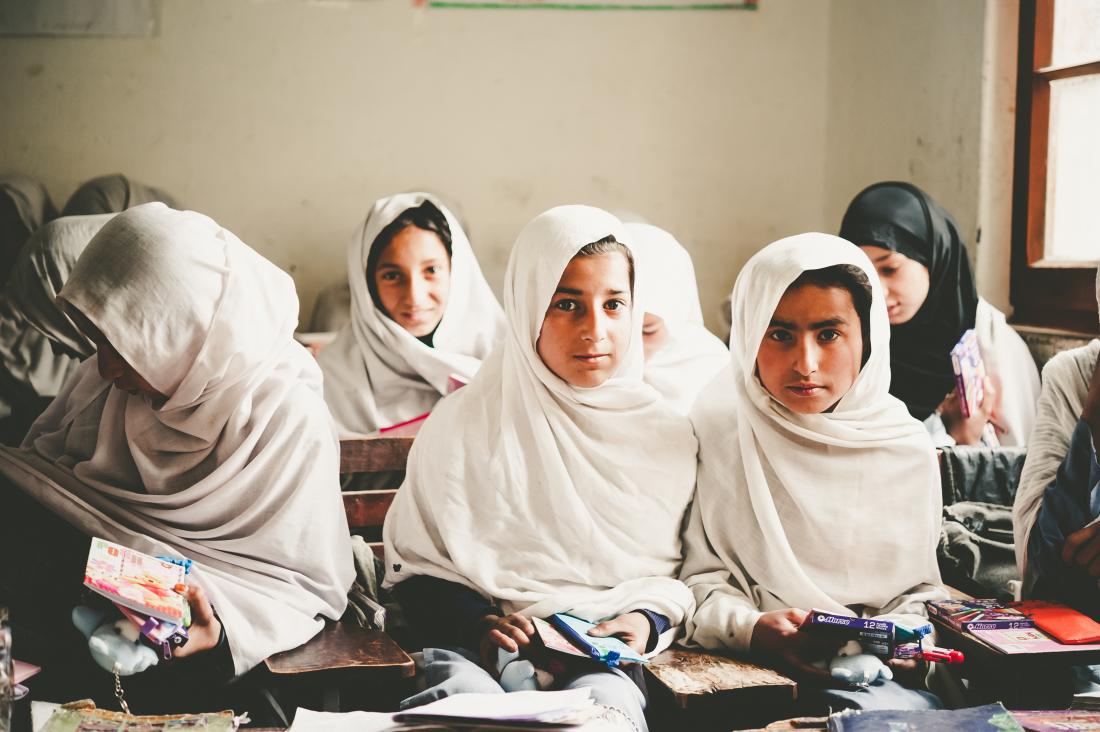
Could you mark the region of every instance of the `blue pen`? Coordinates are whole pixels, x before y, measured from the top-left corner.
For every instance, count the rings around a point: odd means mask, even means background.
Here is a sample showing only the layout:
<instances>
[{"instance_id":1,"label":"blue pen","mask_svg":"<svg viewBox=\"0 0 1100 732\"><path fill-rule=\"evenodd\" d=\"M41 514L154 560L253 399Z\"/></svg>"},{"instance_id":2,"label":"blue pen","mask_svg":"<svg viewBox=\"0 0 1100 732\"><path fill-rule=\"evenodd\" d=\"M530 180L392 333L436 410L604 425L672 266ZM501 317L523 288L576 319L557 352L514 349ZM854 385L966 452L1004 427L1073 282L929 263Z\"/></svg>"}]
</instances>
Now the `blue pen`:
<instances>
[{"instance_id":1,"label":"blue pen","mask_svg":"<svg viewBox=\"0 0 1100 732\"><path fill-rule=\"evenodd\" d=\"M551 624L569 640L582 650L586 652L593 658L597 660L602 660L600 651L588 641L562 618L559 614L553 614L549 619ZM618 658L618 654L616 654L616 662Z\"/></svg>"}]
</instances>

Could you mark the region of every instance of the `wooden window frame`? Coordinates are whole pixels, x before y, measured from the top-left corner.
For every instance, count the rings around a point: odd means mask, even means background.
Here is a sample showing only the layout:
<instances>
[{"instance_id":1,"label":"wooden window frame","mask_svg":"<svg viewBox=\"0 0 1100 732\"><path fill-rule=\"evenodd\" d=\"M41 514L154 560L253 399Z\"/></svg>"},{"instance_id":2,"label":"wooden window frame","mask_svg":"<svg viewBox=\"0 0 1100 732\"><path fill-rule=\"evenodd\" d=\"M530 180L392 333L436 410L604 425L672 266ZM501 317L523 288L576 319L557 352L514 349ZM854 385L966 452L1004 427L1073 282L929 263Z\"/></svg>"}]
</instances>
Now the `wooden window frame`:
<instances>
[{"instance_id":1,"label":"wooden window frame","mask_svg":"<svg viewBox=\"0 0 1100 732\"><path fill-rule=\"evenodd\" d=\"M1021 0L1018 50L1017 107L1013 193L1010 299L1014 308L1012 322L1089 334L1100 333L1096 295L1096 265L1054 264L1043 261L1046 213L1047 162L1051 81L1100 73L1100 61L1062 67L1051 67L1055 0Z\"/></svg>"}]
</instances>

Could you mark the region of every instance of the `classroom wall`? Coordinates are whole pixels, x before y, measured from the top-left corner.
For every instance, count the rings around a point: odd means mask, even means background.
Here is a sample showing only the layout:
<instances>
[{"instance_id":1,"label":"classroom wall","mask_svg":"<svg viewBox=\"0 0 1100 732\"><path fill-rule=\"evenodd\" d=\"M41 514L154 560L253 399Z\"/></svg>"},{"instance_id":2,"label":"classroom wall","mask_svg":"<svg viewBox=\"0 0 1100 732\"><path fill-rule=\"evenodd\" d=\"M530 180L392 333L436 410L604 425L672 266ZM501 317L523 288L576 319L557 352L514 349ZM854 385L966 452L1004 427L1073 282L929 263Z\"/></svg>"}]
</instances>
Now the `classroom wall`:
<instances>
[{"instance_id":1,"label":"classroom wall","mask_svg":"<svg viewBox=\"0 0 1100 732\"><path fill-rule=\"evenodd\" d=\"M498 291L510 245L525 221L552 205L577 202L630 209L673 231L694 254L709 321L744 260L762 243L821 224L828 3L765 0L760 12L612 12L416 10L408 0L336 2L213 0L164 0L160 37L149 39L0 39L0 65L10 70L0 88L0 166L39 175L60 202L86 177L119 170L164 187L191 207L208 213L294 275L307 313L319 288L344 276L346 242L375 197L421 186L459 200L488 278Z\"/></svg>"},{"instance_id":2,"label":"classroom wall","mask_svg":"<svg viewBox=\"0 0 1100 732\"><path fill-rule=\"evenodd\" d=\"M983 51L986 16L986 0L832 0L830 15L825 213L835 231L850 200L867 185L882 180L907 180L921 187L953 214L975 262L980 180Z\"/></svg>"},{"instance_id":3,"label":"classroom wall","mask_svg":"<svg viewBox=\"0 0 1100 732\"><path fill-rule=\"evenodd\" d=\"M459 202L490 283L499 290L508 251L521 225L541 210L560 203L580 202L635 211L673 232L694 255L707 324L717 329L717 309L743 263L760 245L805 230L835 231L848 199L867 182L901 176L923 185L955 213L968 236L976 226L983 0L761 0L758 11L657 13L414 9L410 0L163 0L159 37L147 39L0 38L0 64L7 72L0 93L0 167L38 175L60 204L82 179L118 170L171 191L190 207L208 213L295 276L305 323L318 289L345 276L345 244L376 196L417 188L433 189Z\"/></svg>"}]
</instances>

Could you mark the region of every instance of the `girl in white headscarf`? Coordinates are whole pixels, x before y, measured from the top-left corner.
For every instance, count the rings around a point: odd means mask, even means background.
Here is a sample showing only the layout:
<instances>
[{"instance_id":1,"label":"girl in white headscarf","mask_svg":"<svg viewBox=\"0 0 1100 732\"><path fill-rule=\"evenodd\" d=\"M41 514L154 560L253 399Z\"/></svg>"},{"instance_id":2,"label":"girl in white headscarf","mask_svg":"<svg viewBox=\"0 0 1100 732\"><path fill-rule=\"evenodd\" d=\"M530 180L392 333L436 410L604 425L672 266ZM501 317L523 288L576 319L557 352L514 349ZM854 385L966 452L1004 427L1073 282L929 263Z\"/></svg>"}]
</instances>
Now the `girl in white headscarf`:
<instances>
[{"instance_id":1,"label":"girl in white headscarf","mask_svg":"<svg viewBox=\"0 0 1100 732\"><path fill-rule=\"evenodd\" d=\"M643 331L646 361L645 381L659 391L677 411L687 415L698 393L729 360L729 350L704 325L693 264L690 255L671 234L655 226L643 223L629 223L624 225L639 259L643 264L642 270L651 281L646 288L647 302Z\"/></svg>"},{"instance_id":2,"label":"girl in white headscarf","mask_svg":"<svg viewBox=\"0 0 1100 732\"><path fill-rule=\"evenodd\" d=\"M401 194L377 200L347 250L352 316L334 341L317 356L324 373L325 398L342 433L366 433L409 420L430 410L446 392L450 374L472 378L502 332L503 314L478 265L467 238L453 215L429 193Z\"/></svg>"},{"instance_id":3,"label":"girl in white headscarf","mask_svg":"<svg viewBox=\"0 0 1100 732\"><path fill-rule=\"evenodd\" d=\"M63 311L55 299L83 250L112 214L95 216L63 217L52 221L39 228L25 244L14 264L0 311L6 313L0 329L4 336L2 349L22 357L7 359L7 374L19 383L15 386L26 398L19 399L9 422L8 444L19 444L30 425L57 393L82 360L94 353L94 347Z\"/></svg>"},{"instance_id":4,"label":"girl in white headscarf","mask_svg":"<svg viewBox=\"0 0 1100 732\"><path fill-rule=\"evenodd\" d=\"M1044 367L1036 423L1028 445L1028 452L1014 502L1014 526L1017 561L1024 578L1024 595L1060 600L1096 617L1100 612L1100 593L1097 582L1100 572L1100 523L1096 522L1100 477L1100 465L1097 461L1096 436L1100 431L1100 339L1056 355ZM1100 302L1100 276L1097 278L1097 297Z\"/></svg>"},{"instance_id":5,"label":"girl in white headscarf","mask_svg":"<svg viewBox=\"0 0 1100 732\"><path fill-rule=\"evenodd\" d=\"M699 605L688 625L689 640L708 649L727 649L773 657L811 680L826 673L810 665L822 651L795 630L810 609L866 617L921 617L925 600L943 598L935 554L941 511L939 478L931 440L901 402L889 394L889 328L881 287L870 260L853 244L826 234L806 234L776 241L751 258L738 277L732 295L731 362L702 393L691 416L700 442L698 488L687 533L683 575ZM831 691L824 703L833 706L926 708L937 703L933 696L888 682L859 691Z\"/></svg>"},{"instance_id":6,"label":"girl in white headscarf","mask_svg":"<svg viewBox=\"0 0 1100 732\"><path fill-rule=\"evenodd\" d=\"M84 551L64 556L67 573L84 568L88 536L101 537L147 553L193 559L193 581L206 592L188 591L196 622L181 656L217 656L227 675L243 674L271 654L293 648L310 639L322 627L322 617L339 618L353 577L349 534L338 491L338 442L321 395L321 372L310 355L291 338L299 309L292 279L209 218L153 202L120 214L105 225L85 250L58 296L77 325L97 347L97 358L85 361L34 425L20 449L0 451L5 493L26 494L20 514L42 506L84 536ZM68 586L66 576L9 580L6 574L0 584L24 610L45 604L34 583ZM32 538L43 547L20 546L19 556L55 555L53 535ZM34 516L5 515L6 525L34 523ZM45 617L56 609L38 607Z\"/></svg>"},{"instance_id":7,"label":"girl in white headscarf","mask_svg":"<svg viewBox=\"0 0 1100 732\"><path fill-rule=\"evenodd\" d=\"M674 413L642 379L643 361L641 334L644 292L634 293L634 265L628 237L619 221L603 210L565 205L535 217L518 236L505 276L506 337L471 384L440 403L424 425L410 454L409 472L384 525L387 578L411 622L431 647L425 651L432 689L405 702L410 706L458 691L501 691L493 677L476 665L477 652L526 647L534 627L529 619L566 611L597 623L603 635L620 634L641 652L664 648L693 605L690 591L674 577L680 562L680 527L694 484L696 443L687 419ZM643 701L639 690L620 673L603 670L564 679L566 687L591 686L598 701L621 709L644 728Z\"/></svg>"},{"instance_id":8,"label":"girl in white headscarf","mask_svg":"<svg viewBox=\"0 0 1100 732\"><path fill-rule=\"evenodd\" d=\"M56 362L44 338L28 326L24 319L8 300L6 285L22 247L32 233L57 215L46 188L40 183L21 174L0 175L0 443L16 445L43 406L41 396L52 397L65 373L65 364Z\"/></svg>"}]
</instances>

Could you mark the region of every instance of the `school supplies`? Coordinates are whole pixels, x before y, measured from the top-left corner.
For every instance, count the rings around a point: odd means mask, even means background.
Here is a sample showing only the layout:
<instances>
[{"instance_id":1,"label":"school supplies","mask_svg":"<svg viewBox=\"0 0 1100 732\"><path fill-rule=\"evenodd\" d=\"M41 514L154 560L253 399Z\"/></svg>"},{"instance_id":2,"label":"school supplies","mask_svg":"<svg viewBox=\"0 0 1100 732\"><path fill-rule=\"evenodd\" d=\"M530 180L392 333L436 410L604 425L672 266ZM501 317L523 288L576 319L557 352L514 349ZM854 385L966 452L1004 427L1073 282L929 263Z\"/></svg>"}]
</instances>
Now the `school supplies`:
<instances>
[{"instance_id":1,"label":"school supplies","mask_svg":"<svg viewBox=\"0 0 1100 732\"><path fill-rule=\"evenodd\" d=\"M81 701L63 705L54 710L40 732L85 732L93 730L98 732L164 732L190 730L201 730L205 732L234 732L242 723L247 722L247 714L236 717L230 711L211 713L155 716L138 716L96 708L92 701Z\"/></svg>"},{"instance_id":2,"label":"school supplies","mask_svg":"<svg viewBox=\"0 0 1100 732\"><path fill-rule=\"evenodd\" d=\"M888 658L893 655L894 645L894 624L889 621L839 615L819 610L813 608L800 626L800 631L858 641L866 652L882 657Z\"/></svg>"},{"instance_id":3,"label":"school supplies","mask_svg":"<svg viewBox=\"0 0 1100 732\"><path fill-rule=\"evenodd\" d=\"M1076 709L1067 710L1014 710L1010 713L1022 727L1029 732L1100 732L1100 714L1095 711Z\"/></svg>"},{"instance_id":4,"label":"school supplies","mask_svg":"<svg viewBox=\"0 0 1100 732\"><path fill-rule=\"evenodd\" d=\"M919 730L926 732L1023 732L1023 728L1000 702L978 707L954 710L847 710L832 715L828 718L827 729L831 732L881 732L885 730Z\"/></svg>"},{"instance_id":5,"label":"school supplies","mask_svg":"<svg viewBox=\"0 0 1100 732\"><path fill-rule=\"evenodd\" d=\"M966 330L960 339L950 352L956 381L956 389L962 415L967 418L978 409L984 396L984 380L986 376L986 369L975 329Z\"/></svg>"},{"instance_id":6,"label":"school supplies","mask_svg":"<svg viewBox=\"0 0 1100 732\"><path fill-rule=\"evenodd\" d=\"M1019 610L994 599L976 599L974 600L950 600L925 602L929 615L937 618L956 630L963 632L978 630L1032 628L1035 622Z\"/></svg>"},{"instance_id":7,"label":"school supplies","mask_svg":"<svg viewBox=\"0 0 1100 732\"><path fill-rule=\"evenodd\" d=\"M973 629L969 631L971 635L995 649L1007 654L1060 653L1094 651L1100 650L1100 643L1086 643L1070 645L1059 643L1036 627L1014 629L1006 628L984 629Z\"/></svg>"},{"instance_id":8,"label":"school supplies","mask_svg":"<svg viewBox=\"0 0 1100 732\"><path fill-rule=\"evenodd\" d=\"M502 694L459 693L414 709L395 714L392 719L396 722L446 725L448 729L452 727L486 729L497 727L528 729L572 729L591 718L597 711L589 688L559 691L520 691Z\"/></svg>"},{"instance_id":9,"label":"school supplies","mask_svg":"<svg viewBox=\"0 0 1100 732\"><path fill-rule=\"evenodd\" d=\"M914 659L930 662L950 664L959 664L964 662L965 658L963 652L953 649L947 649L925 644L921 641L900 644L895 647L893 658L904 659Z\"/></svg>"},{"instance_id":10,"label":"school supplies","mask_svg":"<svg viewBox=\"0 0 1100 732\"><path fill-rule=\"evenodd\" d=\"M545 620L538 618L533 618L537 633L544 646L550 650L597 661L613 667L621 663L647 663L646 659L616 637L597 637L588 635L588 631L596 624L559 612Z\"/></svg>"},{"instance_id":11,"label":"school supplies","mask_svg":"<svg viewBox=\"0 0 1100 732\"><path fill-rule=\"evenodd\" d=\"M1094 643L1100 641L1100 624L1089 617L1069 607L1037 600L1027 600L1013 606L1030 617L1035 626L1064 644Z\"/></svg>"},{"instance_id":12,"label":"school supplies","mask_svg":"<svg viewBox=\"0 0 1100 732\"><path fill-rule=\"evenodd\" d=\"M91 543L84 579L85 586L106 597L117 605L180 626L190 625L190 613L186 598L175 590L177 584L186 584L189 565L188 560L169 560L148 555L99 538L94 538Z\"/></svg>"}]
</instances>

